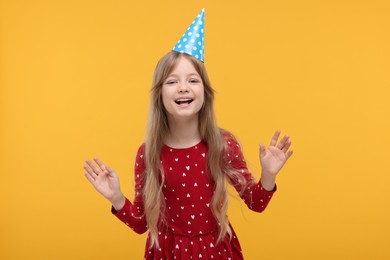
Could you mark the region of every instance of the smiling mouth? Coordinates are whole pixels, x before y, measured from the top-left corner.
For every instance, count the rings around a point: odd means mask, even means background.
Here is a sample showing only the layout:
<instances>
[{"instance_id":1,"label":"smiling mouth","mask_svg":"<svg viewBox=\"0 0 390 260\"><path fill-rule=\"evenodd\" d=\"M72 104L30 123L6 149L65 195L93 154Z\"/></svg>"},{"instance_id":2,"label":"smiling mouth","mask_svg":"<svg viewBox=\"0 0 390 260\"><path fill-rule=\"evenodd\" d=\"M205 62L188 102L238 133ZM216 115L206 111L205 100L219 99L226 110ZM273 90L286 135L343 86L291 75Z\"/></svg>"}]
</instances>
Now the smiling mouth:
<instances>
[{"instance_id":1,"label":"smiling mouth","mask_svg":"<svg viewBox=\"0 0 390 260\"><path fill-rule=\"evenodd\" d=\"M175 100L175 103L179 105L184 104L190 104L193 100L194 99L189 99L185 98L183 99L179 99Z\"/></svg>"}]
</instances>

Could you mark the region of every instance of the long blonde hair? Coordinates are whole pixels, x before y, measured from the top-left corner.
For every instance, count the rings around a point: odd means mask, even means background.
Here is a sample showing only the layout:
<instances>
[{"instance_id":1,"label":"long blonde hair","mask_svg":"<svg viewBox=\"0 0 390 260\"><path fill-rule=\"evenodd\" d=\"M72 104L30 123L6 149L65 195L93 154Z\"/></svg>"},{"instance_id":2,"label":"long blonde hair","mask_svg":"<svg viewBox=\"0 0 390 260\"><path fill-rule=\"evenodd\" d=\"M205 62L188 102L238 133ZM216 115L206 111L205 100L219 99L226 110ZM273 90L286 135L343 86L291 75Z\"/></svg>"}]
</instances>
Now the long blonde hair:
<instances>
[{"instance_id":1,"label":"long blonde hair","mask_svg":"<svg viewBox=\"0 0 390 260\"><path fill-rule=\"evenodd\" d=\"M213 107L214 95L214 91L211 86L204 64L198 60L189 55L171 51L159 60L155 70L152 83L150 108L145 145L145 158L146 170L145 174L143 195L145 214L150 234L151 243L151 247L158 246L158 226L159 222L164 222L164 217L165 205L162 192L165 177L160 160L160 154L165 138L169 132L169 127L166 109L164 108L162 100L162 89L163 83L172 71L180 57L184 57L190 61L200 76L204 86L204 103L199 113L199 130L201 137L208 145L207 162L207 166L215 184L211 207L214 216L219 224L219 234L217 242L221 241L228 233L230 237L232 233L227 216L228 197L224 179L224 174L228 175L229 179L233 178L238 179L240 184L245 184L245 179L237 172L229 168L225 160L225 156L227 149L227 145L225 140L226 132L218 127L216 121ZM247 185L241 185L241 192L243 192Z\"/></svg>"}]
</instances>

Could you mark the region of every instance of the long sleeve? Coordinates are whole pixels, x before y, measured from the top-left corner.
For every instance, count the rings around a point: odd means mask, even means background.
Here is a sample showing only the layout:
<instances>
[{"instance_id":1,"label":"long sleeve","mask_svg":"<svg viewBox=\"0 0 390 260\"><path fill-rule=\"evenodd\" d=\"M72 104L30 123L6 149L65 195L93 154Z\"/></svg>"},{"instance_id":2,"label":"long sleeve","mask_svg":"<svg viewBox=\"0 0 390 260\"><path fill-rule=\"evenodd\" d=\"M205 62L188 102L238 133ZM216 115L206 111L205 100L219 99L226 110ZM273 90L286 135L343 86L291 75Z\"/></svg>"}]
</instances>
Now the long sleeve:
<instances>
[{"instance_id":1,"label":"long sleeve","mask_svg":"<svg viewBox=\"0 0 390 260\"><path fill-rule=\"evenodd\" d=\"M236 172L240 173L245 180L247 184L244 190L242 192L242 182L239 178L235 178L228 174L230 181L248 207L250 209L257 212L261 212L265 210L273 195L276 190L276 185L273 191L268 191L263 188L260 181L256 183L248 169L242 153L241 149L239 145L232 136L227 136L228 151L226 156L227 162L232 170Z\"/></svg>"},{"instance_id":2,"label":"long sleeve","mask_svg":"<svg viewBox=\"0 0 390 260\"><path fill-rule=\"evenodd\" d=\"M135 196L133 204L126 197L125 205L121 210L117 211L112 207L111 211L117 218L139 234L145 233L148 229L144 213L144 207L142 195L143 185L143 177L145 172L144 153L144 144L138 150L135 163L134 177L135 179Z\"/></svg>"}]
</instances>

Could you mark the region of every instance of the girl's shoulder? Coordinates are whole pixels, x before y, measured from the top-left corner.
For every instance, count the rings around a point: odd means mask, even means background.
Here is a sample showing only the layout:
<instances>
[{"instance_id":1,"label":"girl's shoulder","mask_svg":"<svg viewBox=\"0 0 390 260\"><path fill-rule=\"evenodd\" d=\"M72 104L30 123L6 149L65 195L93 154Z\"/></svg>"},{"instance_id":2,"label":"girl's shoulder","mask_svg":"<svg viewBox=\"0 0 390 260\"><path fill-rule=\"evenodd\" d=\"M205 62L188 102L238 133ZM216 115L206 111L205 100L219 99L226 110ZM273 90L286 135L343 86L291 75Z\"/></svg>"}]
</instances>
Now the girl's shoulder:
<instances>
[{"instance_id":1,"label":"girl's shoulder","mask_svg":"<svg viewBox=\"0 0 390 260\"><path fill-rule=\"evenodd\" d=\"M230 146L231 144L235 145L239 145L239 143L237 139L234 134L229 131L224 129L220 129L222 137L223 137L223 141L229 145Z\"/></svg>"},{"instance_id":2,"label":"girl's shoulder","mask_svg":"<svg viewBox=\"0 0 390 260\"><path fill-rule=\"evenodd\" d=\"M141 169L145 168L145 143L144 143L140 145L137 151L136 160L136 167L143 168Z\"/></svg>"},{"instance_id":3,"label":"girl's shoulder","mask_svg":"<svg viewBox=\"0 0 390 260\"><path fill-rule=\"evenodd\" d=\"M243 154L239 143L235 135L230 132L226 130L222 130L221 132L224 140L224 145L223 158L225 166L230 167L237 169L245 168L245 162Z\"/></svg>"},{"instance_id":4,"label":"girl's shoulder","mask_svg":"<svg viewBox=\"0 0 390 260\"><path fill-rule=\"evenodd\" d=\"M142 155L143 158L145 151L145 143L142 143L139 147L137 151L137 155Z\"/></svg>"},{"instance_id":5,"label":"girl's shoulder","mask_svg":"<svg viewBox=\"0 0 390 260\"><path fill-rule=\"evenodd\" d=\"M240 150L240 146L239 142L234 134L229 131L225 130L226 129L221 129L221 135L222 135L225 148L226 152L228 153L233 151Z\"/></svg>"}]
</instances>

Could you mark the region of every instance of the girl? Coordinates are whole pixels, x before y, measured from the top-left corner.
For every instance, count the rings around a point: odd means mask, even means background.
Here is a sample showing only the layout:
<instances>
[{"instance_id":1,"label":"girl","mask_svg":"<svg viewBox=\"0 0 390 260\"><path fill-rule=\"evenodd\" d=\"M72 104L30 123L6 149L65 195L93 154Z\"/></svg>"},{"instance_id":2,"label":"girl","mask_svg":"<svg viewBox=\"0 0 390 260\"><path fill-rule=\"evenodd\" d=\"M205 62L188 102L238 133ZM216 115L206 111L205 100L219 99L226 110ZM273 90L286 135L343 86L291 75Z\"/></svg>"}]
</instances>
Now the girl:
<instances>
[{"instance_id":1,"label":"girl","mask_svg":"<svg viewBox=\"0 0 390 260\"><path fill-rule=\"evenodd\" d=\"M139 148L135 166L135 198L132 204L121 192L117 174L96 157L95 164L88 160L84 166L85 175L98 192L113 204L112 213L137 233L149 232L144 259L243 259L239 243L227 217L227 195L225 185L225 179L234 186L250 209L260 212L264 210L276 189L275 180L277 174L293 152L290 148L291 142L287 134L278 142L280 132L276 131L268 148L260 144L260 160L262 168L261 179L257 184L246 167L239 145L231 134L218 128L214 117L213 104L214 95L203 63L189 55L171 51L159 61L154 74L148 130L145 144Z\"/></svg>"},{"instance_id":2,"label":"girl","mask_svg":"<svg viewBox=\"0 0 390 260\"><path fill-rule=\"evenodd\" d=\"M276 189L275 180L278 173L292 154L290 137L286 135L278 142L280 132L276 131L268 148L260 144L260 159L262 170L260 182L255 181L247 167L239 146L233 135L217 126L213 108L214 92L212 88L203 62L196 57L175 51L171 51L160 60L154 72L151 95L151 105L146 140L139 148L135 163L135 196L133 204L122 194L117 174L114 170L97 158L93 161L87 160L84 166L86 177L96 190L112 203L112 213L137 233L149 232L143 259L243 259L239 242L227 216L228 197L225 185L225 180L234 186L243 200L252 211L263 212Z\"/></svg>"}]
</instances>

